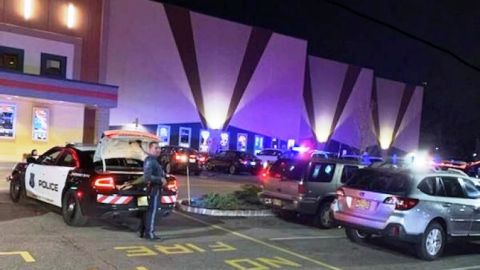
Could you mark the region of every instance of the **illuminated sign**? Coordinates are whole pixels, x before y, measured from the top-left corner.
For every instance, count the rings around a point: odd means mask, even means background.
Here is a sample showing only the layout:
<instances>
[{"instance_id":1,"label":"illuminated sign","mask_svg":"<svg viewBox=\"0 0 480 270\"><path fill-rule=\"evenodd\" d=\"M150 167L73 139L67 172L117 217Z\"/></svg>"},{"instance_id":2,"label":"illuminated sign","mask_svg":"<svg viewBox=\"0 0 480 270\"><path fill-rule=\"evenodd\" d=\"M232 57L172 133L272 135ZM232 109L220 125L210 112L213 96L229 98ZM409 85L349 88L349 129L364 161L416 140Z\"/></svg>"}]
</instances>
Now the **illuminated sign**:
<instances>
[{"instance_id":1,"label":"illuminated sign","mask_svg":"<svg viewBox=\"0 0 480 270\"><path fill-rule=\"evenodd\" d=\"M247 149L248 135L244 133L239 133L237 136L237 151L243 151L243 152L247 151Z\"/></svg>"},{"instance_id":2,"label":"illuminated sign","mask_svg":"<svg viewBox=\"0 0 480 270\"><path fill-rule=\"evenodd\" d=\"M220 144L221 150L228 150L229 148L229 133L227 132L222 132L220 135Z\"/></svg>"},{"instance_id":3,"label":"illuminated sign","mask_svg":"<svg viewBox=\"0 0 480 270\"><path fill-rule=\"evenodd\" d=\"M191 143L191 128L184 127L180 127L179 132L179 146L189 148Z\"/></svg>"},{"instance_id":4,"label":"illuminated sign","mask_svg":"<svg viewBox=\"0 0 480 270\"><path fill-rule=\"evenodd\" d=\"M263 150L264 137L256 135L255 138L254 150L255 154L256 154L262 150Z\"/></svg>"},{"instance_id":5,"label":"illuminated sign","mask_svg":"<svg viewBox=\"0 0 480 270\"><path fill-rule=\"evenodd\" d=\"M210 131L206 130L200 130L200 142L199 151L202 152L208 152L211 143L210 138Z\"/></svg>"},{"instance_id":6,"label":"illuminated sign","mask_svg":"<svg viewBox=\"0 0 480 270\"><path fill-rule=\"evenodd\" d=\"M16 112L16 106L12 104L6 104L0 103L0 138L12 139L15 138L15 132Z\"/></svg>"},{"instance_id":7,"label":"illuminated sign","mask_svg":"<svg viewBox=\"0 0 480 270\"><path fill-rule=\"evenodd\" d=\"M162 146L166 146L170 144L170 126L163 125L159 125L157 126L157 130L156 134L158 138L159 136L159 146L164 147Z\"/></svg>"},{"instance_id":8,"label":"illuminated sign","mask_svg":"<svg viewBox=\"0 0 480 270\"><path fill-rule=\"evenodd\" d=\"M35 107L33 108L32 123L32 139L36 141L47 141L48 139L49 117L49 109L47 108L42 108Z\"/></svg>"}]
</instances>

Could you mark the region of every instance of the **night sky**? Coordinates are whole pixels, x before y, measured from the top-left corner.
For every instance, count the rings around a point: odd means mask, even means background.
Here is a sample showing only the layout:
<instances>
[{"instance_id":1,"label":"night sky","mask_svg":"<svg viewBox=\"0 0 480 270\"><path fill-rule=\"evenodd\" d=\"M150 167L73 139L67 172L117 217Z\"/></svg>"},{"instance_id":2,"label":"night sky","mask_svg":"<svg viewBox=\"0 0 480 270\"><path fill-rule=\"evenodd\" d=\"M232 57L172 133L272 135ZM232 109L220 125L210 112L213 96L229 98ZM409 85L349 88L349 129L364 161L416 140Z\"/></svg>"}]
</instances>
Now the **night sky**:
<instances>
[{"instance_id":1,"label":"night sky","mask_svg":"<svg viewBox=\"0 0 480 270\"><path fill-rule=\"evenodd\" d=\"M421 147L430 149L438 146L444 158L468 158L476 151L480 151L479 139L480 129L480 19L478 12L480 8L480 1L414 0L410 1L364 0L318 0L314 1L294 0L163 0L159 1L185 7L194 11L250 25L268 28L280 33L309 40L309 54L358 65L374 69L378 76L420 85L426 83L421 133Z\"/></svg>"}]
</instances>

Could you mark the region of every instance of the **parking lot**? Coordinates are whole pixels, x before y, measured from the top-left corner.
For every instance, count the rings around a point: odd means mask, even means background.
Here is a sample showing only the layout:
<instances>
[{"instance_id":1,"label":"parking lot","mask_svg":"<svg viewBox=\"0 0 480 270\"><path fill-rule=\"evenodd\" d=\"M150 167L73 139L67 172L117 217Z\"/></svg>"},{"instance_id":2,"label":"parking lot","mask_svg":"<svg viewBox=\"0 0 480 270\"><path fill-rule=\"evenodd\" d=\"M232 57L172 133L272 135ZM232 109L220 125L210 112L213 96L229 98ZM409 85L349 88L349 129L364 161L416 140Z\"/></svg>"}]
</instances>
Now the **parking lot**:
<instances>
[{"instance_id":1,"label":"parking lot","mask_svg":"<svg viewBox=\"0 0 480 270\"><path fill-rule=\"evenodd\" d=\"M366 247L350 243L346 238L342 229L321 230L311 226L308 218L286 220L275 217L249 218L224 218L197 216L176 212L160 221L158 229L165 240L158 242L151 242L139 239L133 231L137 223L136 219L97 221L84 228L69 227L65 225L58 211L32 201L25 201L18 205L11 203L4 184L0 196L0 269L134 269L138 270L153 269L253 269L259 270L276 269L465 269L480 269L480 243L461 243L448 246L445 256L434 262L424 262L415 258L411 247L373 239ZM192 195L196 196L208 192L228 192L234 190L244 183L256 183L256 178L247 176L230 176L219 174L206 174L199 177L192 177ZM180 176L181 195L186 196L185 176Z\"/></svg>"}]
</instances>

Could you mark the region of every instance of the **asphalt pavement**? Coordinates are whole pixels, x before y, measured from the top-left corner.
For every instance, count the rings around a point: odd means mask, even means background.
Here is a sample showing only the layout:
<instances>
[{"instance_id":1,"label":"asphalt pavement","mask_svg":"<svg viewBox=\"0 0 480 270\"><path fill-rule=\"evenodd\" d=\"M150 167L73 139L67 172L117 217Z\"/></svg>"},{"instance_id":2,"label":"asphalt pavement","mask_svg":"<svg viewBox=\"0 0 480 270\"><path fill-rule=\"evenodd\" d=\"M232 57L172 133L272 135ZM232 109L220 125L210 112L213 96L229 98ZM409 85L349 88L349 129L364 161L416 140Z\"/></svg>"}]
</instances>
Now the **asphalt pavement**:
<instances>
[{"instance_id":1,"label":"asphalt pavement","mask_svg":"<svg viewBox=\"0 0 480 270\"><path fill-rule=\"evenodd\" d=\"M434 262L427 262L416 259L412 247L377 239L366 245L353 244L346 238L342 229L322 230L310 225L310 219L305 217L288 220L275 217L249 218L224 218L199 216L176 212L170 216L160 219L157 230L164 240L160 242L151 242L138 238L133 231L138 221L134 219L110 220L98 220L85 227L79 228L66 226L57 209L29 200L24 200L18 204L11 203L6 190L2 190L0 196L0 269L124 269L141 270L174 269L233 269L242 270L295 269L440 269L457 270L480 269L480 243L457 243L449 246L444 257ZM214 174L191 178L192 194L199 195L210 192L231 192L243 184L256 182L255 177ZM179 176L182 197L186 190L186 176Z\"/></svg>"}]
</instances>

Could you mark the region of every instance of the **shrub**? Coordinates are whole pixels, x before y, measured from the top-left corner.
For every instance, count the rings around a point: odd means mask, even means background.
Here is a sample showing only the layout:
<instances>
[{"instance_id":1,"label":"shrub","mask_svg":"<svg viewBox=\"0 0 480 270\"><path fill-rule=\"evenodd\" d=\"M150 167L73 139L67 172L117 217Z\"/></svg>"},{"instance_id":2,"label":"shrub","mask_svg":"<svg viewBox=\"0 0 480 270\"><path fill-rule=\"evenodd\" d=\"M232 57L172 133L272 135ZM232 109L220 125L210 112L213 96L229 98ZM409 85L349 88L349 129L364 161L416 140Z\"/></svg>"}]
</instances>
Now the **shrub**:
<instances>
[{"instance_id":1,"label":"shrub","mask_svg":"<svg viewBox=\"0 0 480 270\"><path fill-rule=\"evenodd\" d=\"M228 210L238 210L263 209L264 207L260 202L258 198L258 194L261 190L260 188L254 185L248 184L243 186L242 186L241 190L228 194L208 193L210 194L203 195L201 199L194 202L194 206L211 209Z\"/></svg>"}]
</instances>

